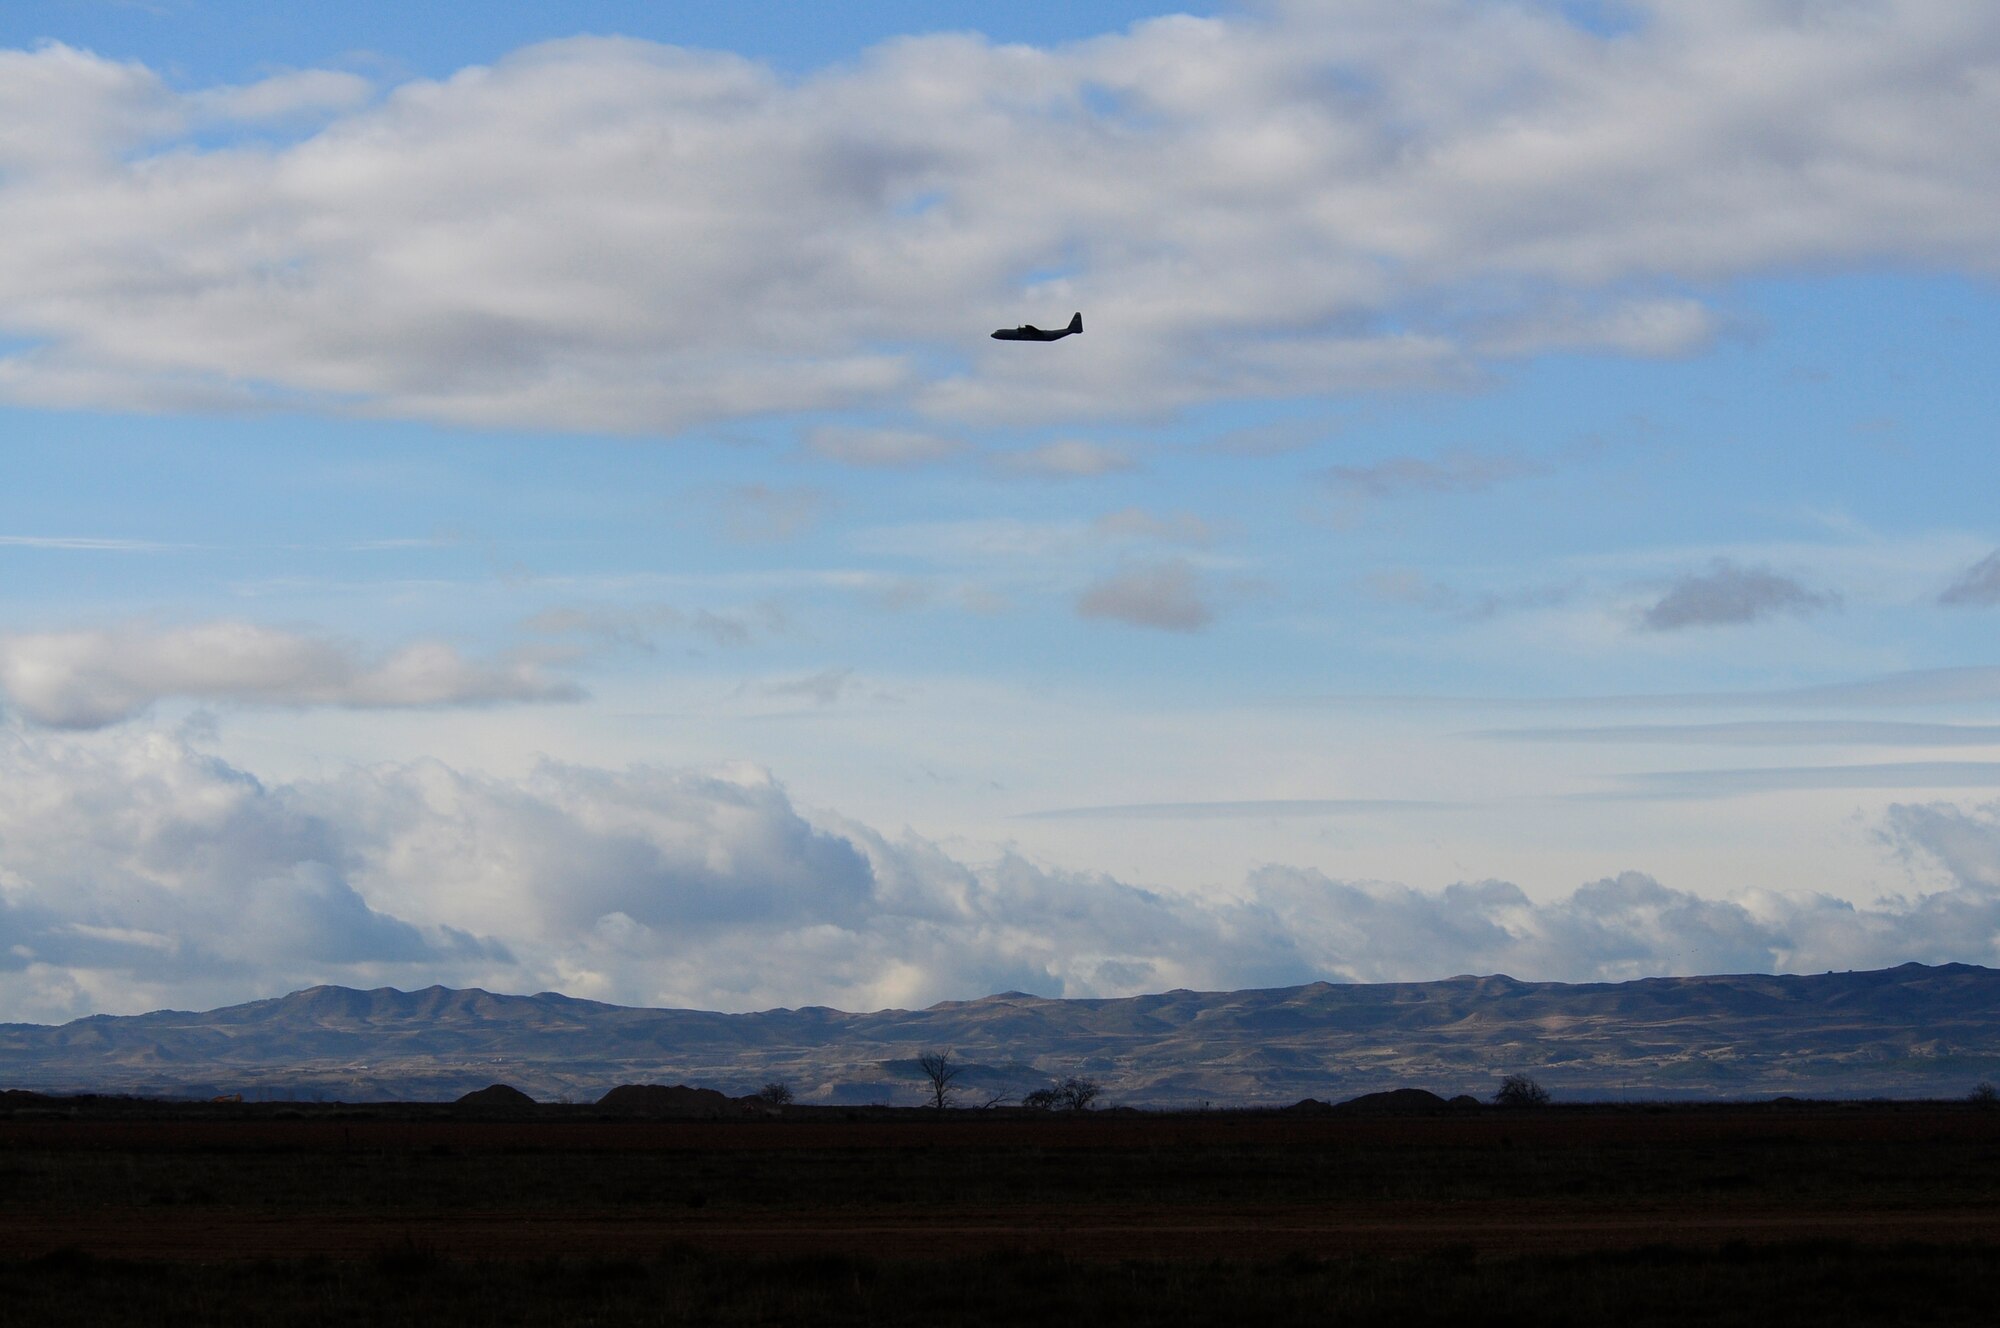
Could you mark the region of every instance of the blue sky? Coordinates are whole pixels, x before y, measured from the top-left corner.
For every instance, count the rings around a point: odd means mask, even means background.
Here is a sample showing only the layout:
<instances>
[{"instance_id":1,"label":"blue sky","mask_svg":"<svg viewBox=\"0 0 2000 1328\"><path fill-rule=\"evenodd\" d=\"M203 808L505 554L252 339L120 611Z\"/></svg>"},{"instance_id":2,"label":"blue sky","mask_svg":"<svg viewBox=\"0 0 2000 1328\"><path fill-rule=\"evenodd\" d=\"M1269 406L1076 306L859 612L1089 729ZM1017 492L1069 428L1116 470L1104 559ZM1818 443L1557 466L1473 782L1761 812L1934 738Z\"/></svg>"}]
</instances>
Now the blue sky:
<instances>
[{"instance_id":1,"label":"blue sky","mask_svg":"<svg viewBox=\"0 0 2000 1328\"><path fill-rule=\"evenodd\" d=\"M242 1000L310 981L461 984L717 1007L917 1004L1014 987L1070 995L1498 970L1554 979L2000 959L2000 537L1987 358L2000 339L1991 97L2000 25L1982 6L1867 0L1815 18L1764 5L1290 4L1211 8L736 5L355 5L322 14L172 1L9 5L0 24L0 577L0 1019ZM990 342L989 329L1085 310L1086 335L1049 345Z\"/></svg>"}]
</instances>

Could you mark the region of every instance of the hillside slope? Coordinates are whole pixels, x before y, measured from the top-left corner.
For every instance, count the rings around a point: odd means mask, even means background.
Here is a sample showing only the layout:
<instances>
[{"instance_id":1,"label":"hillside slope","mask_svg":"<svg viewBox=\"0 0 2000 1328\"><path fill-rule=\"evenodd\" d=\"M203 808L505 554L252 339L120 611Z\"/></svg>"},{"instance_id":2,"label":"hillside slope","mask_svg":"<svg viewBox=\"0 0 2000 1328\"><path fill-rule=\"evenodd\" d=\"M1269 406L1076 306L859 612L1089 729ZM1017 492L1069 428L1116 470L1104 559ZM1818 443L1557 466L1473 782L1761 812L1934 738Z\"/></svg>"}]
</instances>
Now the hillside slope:
<instances>
[{"instance_id":1,"label":"hillside slope","mask_svg":"<svg viewBox=\"0 0 2000 1328\"><path fill-rule=\"evenodd\" d=\"M545 1099L593 1100L619 1082L688 1082L740 1093L783 1078L805 1102L915 1102L914 1059L925 1050L950 1049L968 1066L968 1101L1019 1092L1072 1072L1099 1079L1113 1101L1155 1105L1282 1103L1404 1086L1486 1095L1503 1073L1528 1072L1567 1098L1795 1095L1961 1096L1979 1080L2000 1079L2000 970L1910 964L1891 970L1800 976L1735 975L1576 985L1469 976L1424 983L1332 985L1218 993L1180 991L1122 999L1061 1001L1013 992L913 1011L850 1013L821 1008L740 1014L620 1007L548 993L523 997L437 987L415 992L321 987L213 1011L90 1017L59 1026L0 1024L0 1087L173 1095L444 1100L500 1080Z\"/></svg>"}]
</instances>

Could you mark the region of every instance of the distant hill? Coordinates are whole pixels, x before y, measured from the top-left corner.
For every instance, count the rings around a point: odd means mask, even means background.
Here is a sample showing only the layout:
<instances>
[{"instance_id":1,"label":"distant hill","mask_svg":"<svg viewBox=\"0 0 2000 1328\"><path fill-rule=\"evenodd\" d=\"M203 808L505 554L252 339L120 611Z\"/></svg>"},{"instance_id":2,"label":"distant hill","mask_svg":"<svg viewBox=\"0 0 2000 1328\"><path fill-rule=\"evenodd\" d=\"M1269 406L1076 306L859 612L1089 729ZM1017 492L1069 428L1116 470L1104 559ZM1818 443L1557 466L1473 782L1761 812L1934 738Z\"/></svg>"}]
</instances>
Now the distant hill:
<instances>
[{"instance_id":1,"label":"distant hill","mask_svg":"<svg viewBox=\"0 0 2000 1328\"><path fill-rule=\"evenodd\" d=\"M783 1079L803 1102L917 1102L916 1056L948 1048L968 1067L966 1102L1019 1093L1070 1073L1100 1080L1108 1101L1157 1106L1281 1104L1407 1087L1488 1096L1504 1073L1531 1073L1560 1099L1797 1096L1962 1096L1980 1081L2000 1080L2000 971L1961 964L1888 970L1817 975L1658 978L1611 984L1528 983L1497 975L1420 983L1333 985L1217 993L1182 991L1123 999L1061 1000L1011 993L917 1010L850 1013L821 1008L738 1014L622 1007L556 995L512 996L437 987L415 992L321 987L213 1011L90 1017L59 1026L0 1024L0 1088L177 1096L446 1101L502 1081L540 1100L591 1102L619 1083L687 1083L741 1095Z\"/></svg>"}]
</instances>

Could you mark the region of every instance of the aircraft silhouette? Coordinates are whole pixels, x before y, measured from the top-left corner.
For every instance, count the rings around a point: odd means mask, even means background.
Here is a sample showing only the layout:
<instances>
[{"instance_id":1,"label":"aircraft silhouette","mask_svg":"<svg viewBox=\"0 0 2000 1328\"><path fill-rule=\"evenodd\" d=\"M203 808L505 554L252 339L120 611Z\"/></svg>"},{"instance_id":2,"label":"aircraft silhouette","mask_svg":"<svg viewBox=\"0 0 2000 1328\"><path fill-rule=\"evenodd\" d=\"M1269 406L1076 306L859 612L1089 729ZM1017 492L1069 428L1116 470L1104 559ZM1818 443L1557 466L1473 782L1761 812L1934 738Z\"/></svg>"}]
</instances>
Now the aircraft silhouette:
<instances>
[{"instance_id":1,"label":"aircraft silhouette","mask_svg":"<svg viewBox=\"0 0 2000 1328\"><path fill-rule=\"evenodd\" d=\"M1012 329L995 330L991 335L993 339L1016 341L1052 341L1074 334L1080 334L1083 330L1081 312L1074 314L1068 325L1060 330L1042 330L1031 324Z\"/></svg>"}]
</instances>

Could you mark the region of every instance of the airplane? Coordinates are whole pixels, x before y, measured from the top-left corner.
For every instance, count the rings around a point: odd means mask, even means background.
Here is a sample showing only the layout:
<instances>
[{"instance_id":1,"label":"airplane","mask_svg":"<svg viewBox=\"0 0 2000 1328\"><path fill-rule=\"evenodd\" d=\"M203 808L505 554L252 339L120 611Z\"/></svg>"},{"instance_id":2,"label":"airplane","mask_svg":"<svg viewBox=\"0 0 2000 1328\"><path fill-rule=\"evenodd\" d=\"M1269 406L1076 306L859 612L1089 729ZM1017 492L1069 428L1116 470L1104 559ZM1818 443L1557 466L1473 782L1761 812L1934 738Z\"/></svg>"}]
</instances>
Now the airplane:
<instances>
[{"instance_id":1,"label":"airplane","mask_svg":"<svg viewBox=\"0 0 2000 1328\"><path fill-rule=\"evenodd\" d=\"M1016 341L1053 341L1072 334L1080 334L1083 330L1081 312L1076 312L1066 327L1054 331L1040 329L1031 324L1012 329L995 330L991 335L993 339Z\"/></svg>"}]
</instances>

